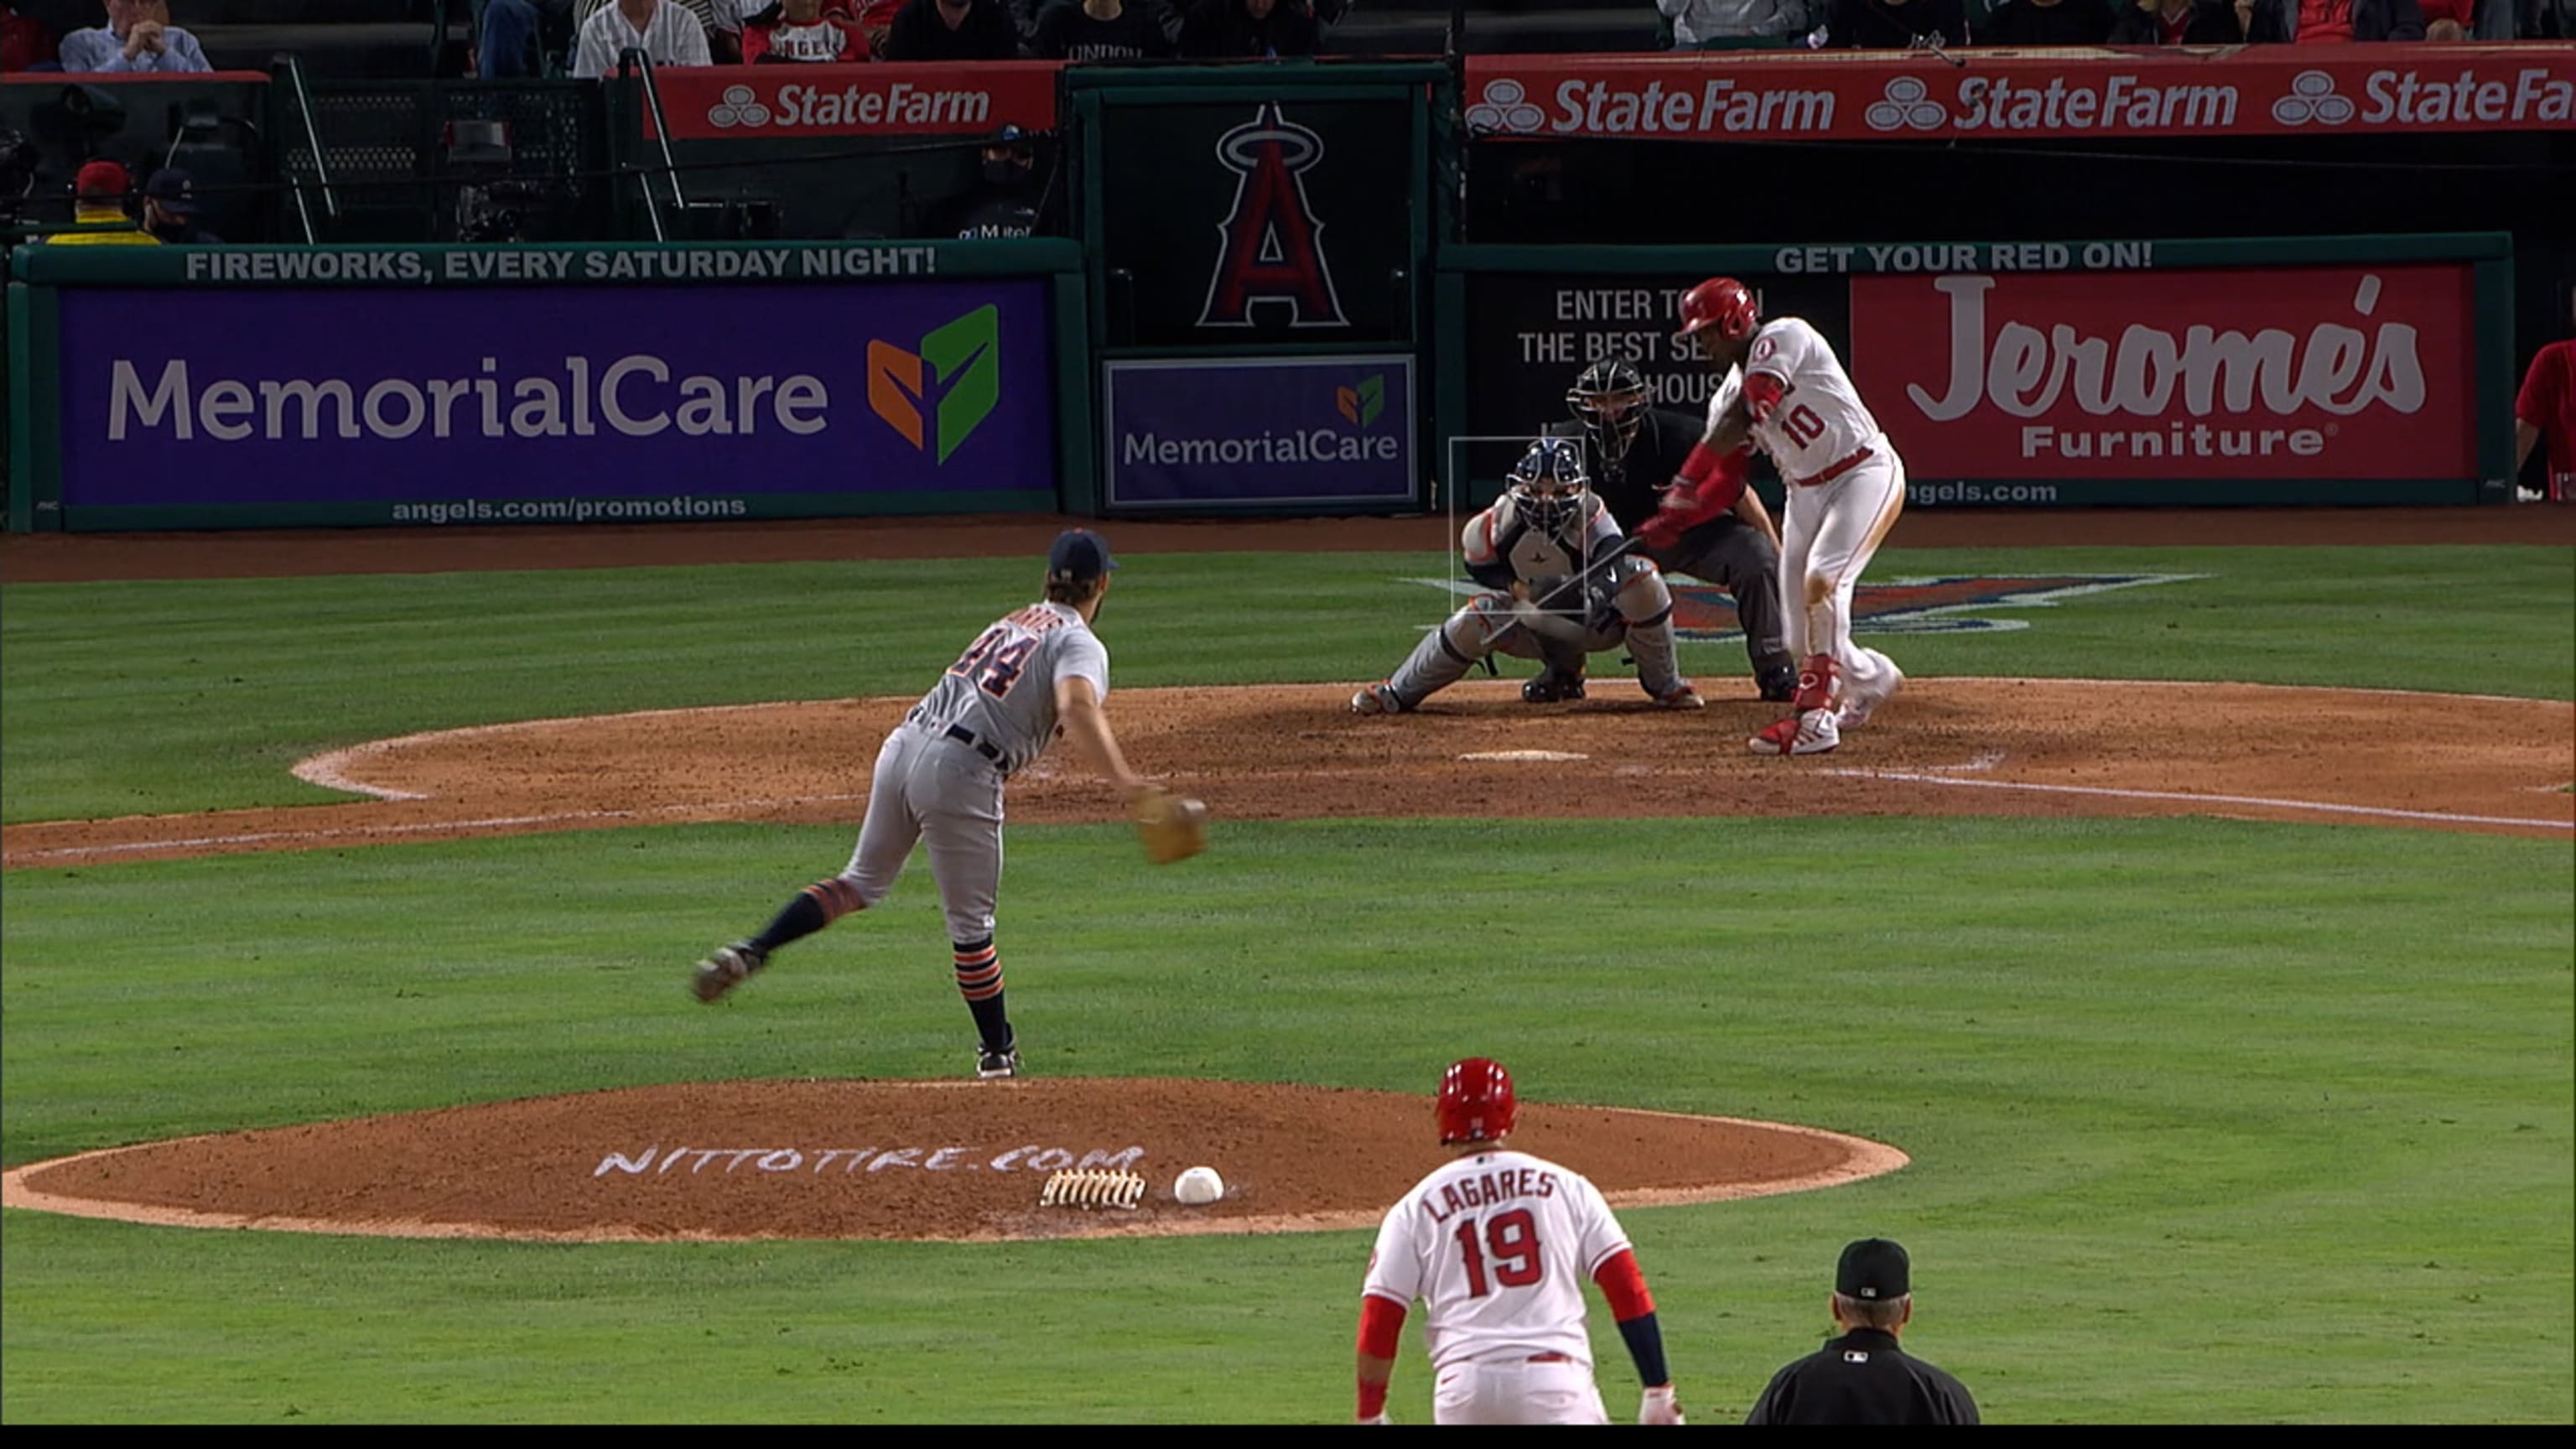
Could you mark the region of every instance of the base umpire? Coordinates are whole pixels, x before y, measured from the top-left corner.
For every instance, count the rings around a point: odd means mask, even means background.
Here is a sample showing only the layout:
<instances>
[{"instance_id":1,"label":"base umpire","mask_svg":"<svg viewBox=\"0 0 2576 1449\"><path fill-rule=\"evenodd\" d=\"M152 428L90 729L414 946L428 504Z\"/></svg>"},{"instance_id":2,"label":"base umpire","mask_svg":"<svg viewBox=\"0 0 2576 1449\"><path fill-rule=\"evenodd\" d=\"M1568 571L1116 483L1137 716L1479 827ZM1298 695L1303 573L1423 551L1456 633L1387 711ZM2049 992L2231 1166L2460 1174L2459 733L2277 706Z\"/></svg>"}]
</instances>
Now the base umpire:
<instances>
[{"instance_id":1,"label":"base umpire","mask_svg":"<svg viewBox=\"0 0 2576 1449\"><path fill-rule=\"evenodd\" d=\"M1553 427L1556 435L1582 437L1592 485L1624 532L1633 536L1657 511L1662 495L1703 433L1703 421L1685 412L1648 406L1652 397L1639 371L1629 361L1605 360L1586 367L1566 396L1574 421ZM1748 489L1733 512L1692 527L1670 547L1645 550L1664 573L1683 572L1725 588L1734 600L1761 699L1787 702L1795 692L1798 668L1784 645L1781 617L1779 537L1762 501Z\"/></svg>"},{"instance_id":2,"label":"base umpire","mask_svg":"<svg viewBox=\"0 0 2576 1449\"><path fill-rule=\"evenodd\" d=\"M1787 1365L1774 1376L1749 1413L1747 1425L1975 1425L1981 1422L1972 1397L1954 1376L1899 1349L1899 1336L1911 1317L1910 1262L1904 1249L1894 1241L1872 1238L1849 1243L1840 1259L1829 1311L1841 1332L1818 1352Z\"/></svg>"}]
</instances>

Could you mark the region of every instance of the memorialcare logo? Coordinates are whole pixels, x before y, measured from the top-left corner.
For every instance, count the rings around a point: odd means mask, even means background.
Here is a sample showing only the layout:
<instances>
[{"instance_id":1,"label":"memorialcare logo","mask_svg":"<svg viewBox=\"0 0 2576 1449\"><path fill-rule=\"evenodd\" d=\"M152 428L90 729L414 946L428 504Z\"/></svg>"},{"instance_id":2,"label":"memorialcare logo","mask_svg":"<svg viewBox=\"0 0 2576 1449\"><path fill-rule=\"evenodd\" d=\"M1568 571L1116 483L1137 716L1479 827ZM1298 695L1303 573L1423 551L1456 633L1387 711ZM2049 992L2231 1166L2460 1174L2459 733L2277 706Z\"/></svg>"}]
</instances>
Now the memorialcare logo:
<instances>
[{"instance_id":1,"label":"memorialcare logo","mask_svg":"<svg viewBox=\"0 0 2576 1449\"><path fill-rule=\"evenodd\" d=\"M870 340L867 353L868 396L872 411L918 450L927 448L935 437L937 462L944 464L998 405L1001 389L998 345L998 307L988 303L924 335L917 353L882 340Z\"/></svg>"},{"instance_id":2,"label":"memorialcare logo","mask_svg":"<svg viewBox=\"0 0 2576 1449\"><path fill-rule=\"evenodd\" d=\"M1314 216L1302 176L1324 156L1323 141L1313 130L1285 121L1278 104L1261 105L1252 121L1223 133L1214 151L1219 161L1239 176L1232 209L1218 227L1220 243L1198 326L1252 326L1255 306L1285 307L1291 328L1346 327L1322 243L1325 224Z\"/></svg>"},{"instance_id":3,"label":"memorialcare logo","mask_svg":"<svg viewBox=\"0 0 2576 1449\"><path fill-rule=\"evenodd\" d=\"M1855 633L1912 634L2023 630L2029 626L2026 620L1977 617L1992 608L2046 608L2074 598L2128 588L2191 581L2205 576L2192 574L2141 575L1950 576L1860 583L1850 611ZM1672 623L1679 638L1724 642L1742 637L1733 601L1723 589L1682 576L1670 576L1675 608ZM1484 586L1471 581L1416 579L1409 580L1460 594L1480 593Z\"/></svg>"},{"instance_id":4,"label":"memorialcare logo","mask_svg":"<svg viewBox=\"0 0 2576 1449\"><path fill-rule=\"evenodd\" d=\"M1361 380L1355 385L1336 388L1336 405L1341 417L1356 426L1365 427L1372 425L1382 413L1384 406L1384 374L1376 374Z\"/></svg>"}]
</instances>

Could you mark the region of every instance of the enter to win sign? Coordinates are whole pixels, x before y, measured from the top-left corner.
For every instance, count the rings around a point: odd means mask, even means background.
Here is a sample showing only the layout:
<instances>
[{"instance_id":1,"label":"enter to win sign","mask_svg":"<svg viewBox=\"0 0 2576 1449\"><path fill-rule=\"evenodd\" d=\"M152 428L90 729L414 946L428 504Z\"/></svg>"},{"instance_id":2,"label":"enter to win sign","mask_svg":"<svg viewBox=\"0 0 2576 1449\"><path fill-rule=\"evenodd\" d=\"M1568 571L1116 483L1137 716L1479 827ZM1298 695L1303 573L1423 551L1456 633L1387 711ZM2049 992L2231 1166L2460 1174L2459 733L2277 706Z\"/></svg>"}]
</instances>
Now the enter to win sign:
<instances>
[{"instance_id":1,"label":"enter to win sign","mask_svg":"<svg viewBox=\"0 0 2576 1449\"><path fill-rule=\"evenodd\" d=\"M2454 264L2216 269L2113 274L2072 272L1853 277L1849 349L1856 384L1917 479L2470 479L2477 471L2472 268Z\"/></svg>"}]
</instances>

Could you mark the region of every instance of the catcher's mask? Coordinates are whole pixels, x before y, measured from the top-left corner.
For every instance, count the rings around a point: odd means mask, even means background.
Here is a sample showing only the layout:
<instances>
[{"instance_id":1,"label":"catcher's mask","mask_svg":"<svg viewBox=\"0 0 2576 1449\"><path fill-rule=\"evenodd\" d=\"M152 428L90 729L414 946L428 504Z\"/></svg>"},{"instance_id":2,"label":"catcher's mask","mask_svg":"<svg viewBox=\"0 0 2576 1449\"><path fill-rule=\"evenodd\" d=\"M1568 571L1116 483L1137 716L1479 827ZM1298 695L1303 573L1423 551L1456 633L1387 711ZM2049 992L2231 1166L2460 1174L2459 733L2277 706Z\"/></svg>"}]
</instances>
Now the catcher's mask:
<instances>
[{"instance_id":1,"label":"catcher's mask","mask_svg":"<svg viewBox=\"0 0 2576 1449\"><path fill-rule=\"evenodd\" d=\"M1461 1060L1446 1068L1437 1093L1436 1114L1442 1145L1499 1140L1513 1129L1518 1105L1510 1075L1499 1063L1482 1057Z\"/></svg>"},{"instance_id":2,"label":"catcher's mask","mask_svg":"<svg viewBox=\"0 0 2576 1449\"><path fill-rule=\"evenodd\" d=\"M1589 481L1579 444L1572 438L1546 437L1536 440L1512 470L1509 482L1520 515L1533 526L1550 535L1561 535L1569 524L1581 517Z\"/></svg>"},{"instance_id":3,"label":"catcher's mask","mask_svg":"<svg viewBox=\"0 0 2576 1449\"><path fill-rule=\"evenodd\" d=\"M1624 360L1606 360L1592 363L1580 375L1566 396L1571 413L1583 426L1604 464L1621 463L1643 421L1650 399L1646 383L1634 365Z\"/></svg>"}]
</instances>

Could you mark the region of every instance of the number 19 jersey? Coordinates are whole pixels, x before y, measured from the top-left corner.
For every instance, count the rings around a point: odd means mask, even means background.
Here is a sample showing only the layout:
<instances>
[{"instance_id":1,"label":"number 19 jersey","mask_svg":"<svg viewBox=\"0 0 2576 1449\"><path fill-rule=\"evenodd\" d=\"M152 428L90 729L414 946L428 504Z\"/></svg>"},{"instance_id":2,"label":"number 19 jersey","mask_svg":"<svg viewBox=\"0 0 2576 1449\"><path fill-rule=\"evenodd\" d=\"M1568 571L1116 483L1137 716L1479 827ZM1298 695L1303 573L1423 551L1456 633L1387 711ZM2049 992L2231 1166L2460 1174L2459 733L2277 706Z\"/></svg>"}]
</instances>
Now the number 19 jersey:
<instances>
[{"instance_id":1,"label":"number 19 jersey","mask_svg":"<svg viewBox=\"0 0 2576 1449\"><path fill-rule=\"evenodd\" d=\"M1435 1370L1474 1359L1554 1353L1591 1365L1583 1285L1600 1265L1630 1244L1599 1190L1580 1174L1523 1152L1497 1151L1460 1158L1428 1175L1389 1211L1381 1227L1362 1291L1405 1306L1418 1297L1426 1302L1426 1341Z\"/></svg>"},{"instance_id":2,"label":"number 19 jersey","mask_svg":"<svg viewBox=\"0 0 2576 1449\"><path fill-rule=\"evenodd\" d=\"M1002 772L1011 775L1036 760L1051 742L1058 727L1055 687L1059 678L1069 675L1087 678L1101 701L1107 694L1107 651L1073 607L1042 601L1015 612L986 629L912 712L911 722L935 734L959 726L999 753Z\"/></svg>"}]
</instances>

